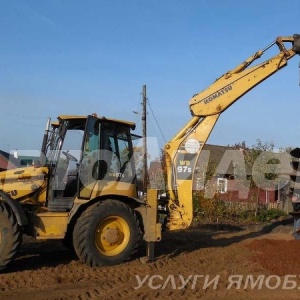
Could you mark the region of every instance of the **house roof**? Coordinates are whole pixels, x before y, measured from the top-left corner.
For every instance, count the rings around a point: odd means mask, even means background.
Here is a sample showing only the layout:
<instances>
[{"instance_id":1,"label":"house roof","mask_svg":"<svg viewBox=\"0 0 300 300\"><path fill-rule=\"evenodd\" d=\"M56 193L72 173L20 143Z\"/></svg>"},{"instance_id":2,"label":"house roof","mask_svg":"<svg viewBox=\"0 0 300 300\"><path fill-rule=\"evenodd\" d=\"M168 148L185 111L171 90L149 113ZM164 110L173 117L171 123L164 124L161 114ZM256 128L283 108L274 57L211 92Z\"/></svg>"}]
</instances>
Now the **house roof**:
<instances>
[{"instance_id":1,"label":"house roof","mask_svg":"<svg viewBox=\"0 0 300 300\"><path fill-rule=\"evenodd\" d=\"M234 147L217 145L205 144L199 158L198 162L198 166L205 167L205 162L209 161L208 163L213 167L218 169L218 174L223 175L234 175L234 171L239 172L239 168L243 167L243 160L244 154L251 150L238 149ZM298 169L299 164L300 152L300 148L296 148L291 151L292 156L290 160L282 159L276 169L276 173L286 175L291 175L292 170L291 167L291 163L294 164L294 168ZM246 175L251 176L252 174L252 170L246 166ZM280 153L274 153L274 155L280 155ZM234 170L234 165L238 169ZM276 158L280 159L280 156Z\"/></svg>"},{"instance_id":2,"label":"house roof","mask_svg":"<svg viewBox=\"0 0 300 300\"><path fill-rule=\"evenodd\" d=\"M204 167L204 163L208 161L209 166L213 167L218 174L223 175L233 175L238 173L245 169L246 171L246 175L252 175L251 170L245 165L244 160L244 152L243 154L244 149L238 149L233 147L207 144L204 144L202 152L201 150L200 156L198 162L198 166Z\"/></svg>"},{"instance_id":3,"label":"house roof","mask_svg":"<svg viewBox=\"0 0 300 300\"><path fill-rule=\"evenodd\" d=\"M0 150L0 169L3 170L17 168L20 164L19 160L17 159L12 155L4 151Z\"/></svg>"}]
</instances>

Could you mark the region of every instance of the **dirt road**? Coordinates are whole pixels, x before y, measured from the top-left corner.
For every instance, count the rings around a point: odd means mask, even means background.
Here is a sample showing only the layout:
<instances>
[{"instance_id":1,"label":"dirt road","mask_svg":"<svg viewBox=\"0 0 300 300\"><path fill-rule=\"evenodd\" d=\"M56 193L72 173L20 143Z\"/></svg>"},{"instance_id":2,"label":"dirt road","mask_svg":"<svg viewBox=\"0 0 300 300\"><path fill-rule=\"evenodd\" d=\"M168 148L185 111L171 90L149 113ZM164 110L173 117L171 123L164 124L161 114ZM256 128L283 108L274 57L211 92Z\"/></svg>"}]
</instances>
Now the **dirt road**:
<instances>
[{"instance_id":1,"label":"dirt road","mask_svg":"<svg viewBox=\"0 0 300 300\"><path fill-rule=\"evenodd\" d=\"M300 295L300 277L300 263L299 258L300 241L295 241L291 235L292 229L292 224L285 222L275 222L270 225L244 228L237 226L203 226L182 232L174 232L165 234L162 241L157 246L157 260L149 264L142 264L139 258L145 254L145 246L141 247L132 260L118 266L95 268L91 268L84 265L58 241L39 242L26 238L19 256L6 272L0 275L0 299L52 299L200 299L288 299L298 299Z\"/></svg>"}]
</instances>

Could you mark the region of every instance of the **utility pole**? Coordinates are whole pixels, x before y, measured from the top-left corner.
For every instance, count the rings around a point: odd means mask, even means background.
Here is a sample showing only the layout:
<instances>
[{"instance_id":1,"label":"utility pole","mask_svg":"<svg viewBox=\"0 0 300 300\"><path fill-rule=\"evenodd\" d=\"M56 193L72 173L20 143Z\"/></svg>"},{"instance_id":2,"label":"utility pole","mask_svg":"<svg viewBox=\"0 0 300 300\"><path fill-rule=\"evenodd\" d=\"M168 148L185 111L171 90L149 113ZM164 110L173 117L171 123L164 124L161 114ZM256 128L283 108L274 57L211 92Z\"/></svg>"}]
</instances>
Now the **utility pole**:
<instances>
[{"instance_id":1,"label":"utility pole","mask_svg":"<svg viewBox=\"0 0 300 300\"><path fill-rule=\"evenodd\" d=\"M143 131L142 129L143 147L143 192L145 193L147 190L148 179L147 162L147 130L146 125L147 125L146 121L147 117L146 105L147 105L146 89L146 85L143 85L142 100L142 125Z\"/></svg>"}]
</instances>

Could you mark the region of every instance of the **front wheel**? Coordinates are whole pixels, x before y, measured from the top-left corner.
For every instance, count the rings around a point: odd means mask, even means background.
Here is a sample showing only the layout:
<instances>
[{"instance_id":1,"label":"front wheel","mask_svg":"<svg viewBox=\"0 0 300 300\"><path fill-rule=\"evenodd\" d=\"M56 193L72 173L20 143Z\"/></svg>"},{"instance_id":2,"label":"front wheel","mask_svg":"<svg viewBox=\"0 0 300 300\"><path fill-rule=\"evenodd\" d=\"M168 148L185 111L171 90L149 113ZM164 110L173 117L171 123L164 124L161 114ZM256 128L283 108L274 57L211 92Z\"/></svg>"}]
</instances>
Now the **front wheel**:
<instances>
[{"instance_id":1,"label":"front wheel","mask_svg":"<svg viewBox=\"0 0 300 300\"><path fill-rule=\"evenodd\" d=\"M128 205L116 200L105 200L105 201L94 204L85 210L76 223L73 233L73 241L75 251L81 261L91 266L115 265L129 259L136 249L140 239L140 230L138 220L134 212Z\"/></svg>"},{"instance_id":2,"label":"front wheel","mask_svg":"<svg viewBox=\"0 0 300 300\"><path fill-rule=\"evenodd\" d=\"M21 229L17 222L17 220L13 212L7 203L0 201L0 270L3 270L14 258L17 254L22 242L22 234Z\"/></svg>"}]
</instances>

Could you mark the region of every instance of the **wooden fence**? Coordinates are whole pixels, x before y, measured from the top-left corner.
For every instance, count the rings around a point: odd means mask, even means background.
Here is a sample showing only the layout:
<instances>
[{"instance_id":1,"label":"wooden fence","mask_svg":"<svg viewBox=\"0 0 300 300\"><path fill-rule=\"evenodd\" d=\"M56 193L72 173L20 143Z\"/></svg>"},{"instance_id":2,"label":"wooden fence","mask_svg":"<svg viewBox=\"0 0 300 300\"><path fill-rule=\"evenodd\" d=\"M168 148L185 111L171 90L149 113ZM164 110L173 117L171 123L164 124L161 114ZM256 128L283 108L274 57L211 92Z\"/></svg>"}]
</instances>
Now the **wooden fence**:
<instances>
[{"instance_id":1,"label":"wooden fence","mask_svg":"<svg viewBox=\"0 0 300 300\"><path fill-rule=\"evenodd\" d=\"M228 207L229 210L254 210L258 208L271 209L278 209L288 214L288 213L293 211L293 209L291 201L285 200L287 201L283 201L264 203L248 202L228 201L224 201Z\"/></svg>"}]
</instances>

